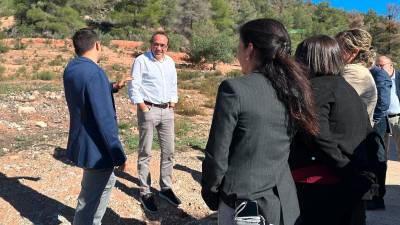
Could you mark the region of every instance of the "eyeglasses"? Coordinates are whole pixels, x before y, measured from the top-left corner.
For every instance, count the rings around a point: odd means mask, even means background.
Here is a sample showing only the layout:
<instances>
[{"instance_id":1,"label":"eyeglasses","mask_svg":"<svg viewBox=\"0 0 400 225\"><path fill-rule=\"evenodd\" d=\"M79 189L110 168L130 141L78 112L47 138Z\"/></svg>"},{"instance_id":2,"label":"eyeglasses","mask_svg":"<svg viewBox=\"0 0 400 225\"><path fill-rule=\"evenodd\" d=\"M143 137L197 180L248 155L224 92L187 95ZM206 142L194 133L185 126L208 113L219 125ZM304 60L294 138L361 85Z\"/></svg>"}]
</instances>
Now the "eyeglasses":
<instances>
[{"instance_id":1,"label":"eyeglasses","mask_svg":"<svg viewBox=\"0 0 400 225\"><path fill-rule=\"evenodd\" d=\"M165 48L167 47L167 44L154 43L150 44L154 47L158 47Z\"/></svg>"},{"instance_id":2,"label":"eyeglasses","mask_svg":"<svg viewBox=\"0 0 400 225\"><path fill-rule=\"evenodd\" d=\"M392 65L391 63L386 63L384 64L376 64L377 68L378 67L382 68L387 65L393 66Z\"/></svg>"}]
</instances>

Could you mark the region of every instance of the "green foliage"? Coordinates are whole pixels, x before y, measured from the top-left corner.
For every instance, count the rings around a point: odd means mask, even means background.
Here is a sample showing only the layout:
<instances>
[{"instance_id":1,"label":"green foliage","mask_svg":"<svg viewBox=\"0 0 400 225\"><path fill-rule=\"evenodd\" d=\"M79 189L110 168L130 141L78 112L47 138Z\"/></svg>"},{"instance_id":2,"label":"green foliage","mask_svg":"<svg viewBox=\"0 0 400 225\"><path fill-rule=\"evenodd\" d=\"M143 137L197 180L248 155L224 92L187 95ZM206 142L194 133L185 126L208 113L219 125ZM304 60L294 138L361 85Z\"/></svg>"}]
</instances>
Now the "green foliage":
<instances>
[{"instance_id":1,"label":"green foliage","mask_svg":"<svg viewBox=\"0 0 400 225\"><path fill-rule=\"evenodd\" d=\"M211 11L213 12L212 17L213 22L219 31L223 31L227 30L231 31L232 30L234 25L234 21L232 17L233 13L229 3L227 0L211 0Z\"/></svg>"},{"instance_id":2,"label":"green foliage","mask_svg":"<svg viewBox=\"0 0 400 225\"><path fill-rule=\"evenodd\" d=\"M21 39L17 38L19 39L14 40L16 41L13 48L15 50L21 50L26 49L27 46L26 45L22 43Z\"/></svg>"},{"instance_id":3,"label":"green foliage","mask_svg":"<svg viewBox=\"0 0 400 225\"><path fill-rule=\"evenodd\" d=\"M229 78L233 78L238 77L243 75L243 73L239 70L235 70L237 69L233 70L227 73L226 76Z\"/></svg>"},{"instance_id":4,"label":"green foliage","mask_svg":"<svg viewBox=\"0 0 400 225\"><path fill-rule=\"evenodd\" d=\"M55 59L54 59L47 64L50 66L64 66L66 62L61 55L57 55Z\"/></svg>"},{"instance_id":5,"label":"green foliage","mask_svg":"<svg viewBox=\"0 0 400 225\"><path fill-rule=\"evenodd\" d=\"M179 71L178 70L177 76L179 81L183 81L190 80L194 78L198 78L202 76L200 72L196 71L192 71L183 70Z\"/></svg>"},{"instance_id":6,"label":"green foliage","mask_svg":"<svg viewBox=\"0 0 400 225\"><path fill-rule=\"evenodd\" d=\"M15 73L14 78L28 78L27 68L24 66L22 66L18 68Z\"/></svg>"},{"instance_id":7,"label":"green foliage","mask_svg":"<svg viewBox=\"0 0 400 225\"><path fill-rule=\"evenodd\" d=\"M87 26L98 28L102 36L103 44L108 45L111 39L122 39L144 41L143 49L148 47L148 41L152 32L161 27L169 33L171 42L169 47L171 51L186 51L187 48L196 62L208 62L229 61L232 57L237 41L237 35L234 31L244 22L257 18L273 18L279 20L285 25L291 36L293 49L305 38L318 34L334 35L343 30L353 27L361 27L370 31L374 38L373 43L380 53L389 54L397 60L400 56L400 38L398 5L392 10L388 12L393 20L388 22L388 17L378 15L374 10L370 10L366 14L348 13L342 10L332 8L327 1L317 4L313 4L309 1L295 0L276 1L254 0L211 0L207 1L199 0L94 0L0 0L0 16L9 16L14 15L17 21L15 25L0 34L0 39L6 37L42 37L61 38L70 37L77 29ZM215 49L215 53L211 53L210 49ZM199 29L200 24L204 27Z\"/></svg>"},{"instance_id":8,"label":"green foliage","mask_svg":"<svg viewBox=\"0 0 400 225\"><path fill-rule=\"evenodd\" d=\"M189 101L189 100L185 98L181 98L177 104L176 108L176 112L181 115L187 116L204 115L204 114L203 110L196 105L193 101Z\"/></svg>"},{"instance_id":9,"label":"green foliage","mask_svg":"<svg viewBox=\"0 0 400 225\"><path fill-rule=\"evenodd\" d=\"M0 44L0 53L5 53L9 51L9 48L1 43Z\"/></svg>"},{"instance_id":10,"label":"green foliage","mask_svg":"<svg viewBox=\"0 0 400 225\"><path fill-rule=\"evenodd\" d=\"M191 121L186 118L182 118L184 119L175 119L175 124L176 144L176 148L179 150L184 150L188 148L189 147L196 149L204 149L206 144L206 138L204 137L200 137L192 132L197 130L196 125L190 122Z\"/></svg>"},{"instance_id":11,"label":"green foliage","mask_svg":"<svg viewBox=\"0 0 400 225\"><path fill-rule=\"evenodd\" d=\"M5 74L6 68L4 66L0 65L0 81L5 80L6 80Z\"/></svg>"},{"instance_id":12,"label":"green foliage","mask_svg":"<svg viewBox=\"0 0 400 225\"><path fill-rule=\"evenodd\" d=\"M181 50L188 46L187 45L185 42L186 41L187 41L185 37L182 35L174 33L169 33L171 34L168 34L169 39L168 48L169 51L176 51L174 52L183 51Z\"/></svg>"},{"instance_id":13,"label":"green foliage","mask_svg":"<svg viewBox=\"0 0 400 225\"><path fill-rule=\"evenodd\" d=\"M57 76L58 75L53 72L47 71L40 71L42 72L38 72L33 75L33 79L40 80L52 80L56 78Z\"/></svg>"},{"instance_id":14,"label":"green foliage","mask_svg":"<svg viewBox=\"0 0 400 225\"><path fill-rule=\"evenodd\" d=\"M223 32L217 32L213 29L212 24L206 23L198 23L194 29L193 36L191 41L190 50L191 59L196 63L209 62L214 64L214 68L217 62L230 62L234 59L235 49L235 41L229 33Z\"/></svg>"},{"instance_id":15,"label":"green foliage","mask_svg":"<svg viewBox=\"0 0 400 225\"><path fill-rule=\"evenodd\" d=\"M13 8L13 0L0 0L0 17L12 16L15 12L15 8Z\"/></svg>"}]
</instances>

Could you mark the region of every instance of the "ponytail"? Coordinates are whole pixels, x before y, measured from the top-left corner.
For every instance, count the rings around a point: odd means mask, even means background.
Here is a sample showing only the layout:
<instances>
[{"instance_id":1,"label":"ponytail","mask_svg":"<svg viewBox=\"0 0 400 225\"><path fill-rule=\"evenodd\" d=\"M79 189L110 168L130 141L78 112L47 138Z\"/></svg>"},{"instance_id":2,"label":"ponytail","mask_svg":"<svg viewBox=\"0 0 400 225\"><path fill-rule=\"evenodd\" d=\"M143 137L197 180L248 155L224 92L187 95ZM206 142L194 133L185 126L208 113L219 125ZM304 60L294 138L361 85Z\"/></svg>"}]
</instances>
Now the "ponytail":
<instances>
[{"instance_id":1,"label":"ponytail","mask_svg":"<svg viewBox=\"0 0 400 225\"><path fill-rule=\"evenodd\" d=\"M298 128L302 128L312 135L316 135L318 131L318 124L316 120L316 116L310 83L308 78L305 74L305 72L301 66L285 54L280 52L273 58L272 63L266 63L259 69L269 81L275 90L278 98L285 106L288 112L289 118L289 132L292 133Z\"/></svg>"}]
</instances>

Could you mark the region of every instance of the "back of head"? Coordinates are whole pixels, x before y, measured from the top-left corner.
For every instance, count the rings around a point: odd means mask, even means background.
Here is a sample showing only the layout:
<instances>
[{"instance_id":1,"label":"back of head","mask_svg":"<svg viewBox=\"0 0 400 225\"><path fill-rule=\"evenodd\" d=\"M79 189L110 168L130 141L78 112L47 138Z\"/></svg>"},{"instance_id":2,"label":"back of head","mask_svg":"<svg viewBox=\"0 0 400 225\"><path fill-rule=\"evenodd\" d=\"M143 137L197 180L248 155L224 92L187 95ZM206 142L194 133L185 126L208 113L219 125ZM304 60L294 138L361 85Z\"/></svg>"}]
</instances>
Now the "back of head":
<instances>
[{"instance_id":1,"label":"back of head","mask_svg":"<svg viewBox=\"0 0 400 225\"><path fill-rule=\"evenodd\" d=\"M344 65L343 59L341 54L341 50L338 43L335 39L325 35L318 35L306 39L299 44L296 50L295 56L297 61L302 64L310 70L311 76L326 76L339 75L342 73Z\"/></svg>"},{"instance_id":2,"label":"back of head","mask_svg":"<svg viewBox=\"0 0 400 225\"><path fill-rule=\"evenodd\" d=\"M73 44L75 51L75 53L79 56L83 55L84 53L93 48L97 40L98 41L99 41L99 37L95 31L89 28L82 28L75 33L72 39L73 40Z\"/></svg>"},{"instance_id":3,"label":"back of head","mask_svg":"<svg viewBox=\"0 0 400 225\"><path fill-rule=\"evenodd\" d=\"M363 63L366 67L370 67L374 62L376 54L372 47L372 36L366 31L362 29L348 29L350 30L343 31L339 33L335 37L339 44L344 54L350 54L358 50L358 54L355 57L350 63Z\"/></svg>"},{"instance_id":4,"label":"back of head","mask_svg":"<svg viewBox=\"0 0 400 225\"><path fill-rule=\"evenodd\" d=\"M257 19L245 23L240 29L240 38L245 48L251 43L255 52L250 59L255 61L255 70L259 71L268 79L275 90L278 98L284 105L288 112L289 124L289 133L293 133L296 128L301 128L310 133L315 134L318 129L313 104L311 90L307 76L301 66L290 57L291 49L291 43L289 35L286 29L280 22L273 19Z\"/></svg>"},{"instance_id":5,"label":"back of head","mask_svg":"<svg viewBox=\"0 0 400 225\"><path fill-rule=\"evenodd\" d=\"M288 33L285 28L280 22L273 19L258 19L247 22L239 30L241 39L246 48L251 42L256 50L256 54L255 59L262 65L271 64L273 60L278 55L286 56L290 55L291 49L291 42Z\"/></svg>"}]
</instances>

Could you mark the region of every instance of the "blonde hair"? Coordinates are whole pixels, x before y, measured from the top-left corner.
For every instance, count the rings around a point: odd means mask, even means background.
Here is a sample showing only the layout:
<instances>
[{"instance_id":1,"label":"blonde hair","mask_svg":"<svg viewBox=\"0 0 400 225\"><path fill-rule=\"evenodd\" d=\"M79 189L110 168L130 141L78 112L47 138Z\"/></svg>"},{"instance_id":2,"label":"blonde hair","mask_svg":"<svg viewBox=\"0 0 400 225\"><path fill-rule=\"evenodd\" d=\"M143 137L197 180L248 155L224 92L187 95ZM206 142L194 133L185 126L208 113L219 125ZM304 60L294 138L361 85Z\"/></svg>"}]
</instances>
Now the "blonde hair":
<instances>
[{"instance_id":1,"label":"blonde hair","mask_svg":"<svg viewBox=\"0 0 400 225\"><path fill-rule=\"evenodd\" d=\"M352 29L344 31L338 33L335 37L338 41L342 50L347 53L351 53L358 50L358 54L354 59L352 63L360 63L367 67L371 67L374 62L376 57L376 53L372 46L372 36L366 31L362 29Z\"/></svg>"}]
</instances>

